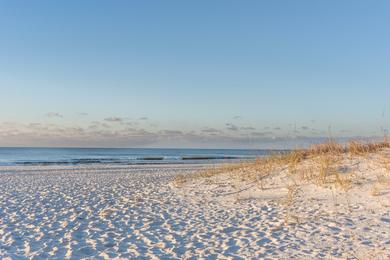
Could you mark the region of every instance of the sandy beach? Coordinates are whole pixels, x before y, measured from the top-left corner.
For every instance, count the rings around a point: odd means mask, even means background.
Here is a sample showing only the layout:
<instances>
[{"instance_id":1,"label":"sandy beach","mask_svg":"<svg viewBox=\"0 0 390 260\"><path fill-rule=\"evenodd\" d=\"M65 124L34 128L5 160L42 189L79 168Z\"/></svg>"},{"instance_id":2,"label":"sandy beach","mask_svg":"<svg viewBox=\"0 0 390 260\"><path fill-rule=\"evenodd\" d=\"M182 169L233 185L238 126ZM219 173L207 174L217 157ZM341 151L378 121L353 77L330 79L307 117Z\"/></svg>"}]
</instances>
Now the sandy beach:
<instances>
[{"instance_id":1,"label":"sandy beach","mask_svg":"<svg viewBox=\"0 0 390 260\"><path fill-rule=\"evenodd\" d=\"M140 166L126 167L110 166L58 167L54 166L2 167L0 173L0 258L10 257L19 259L35 257L65 259L75 259L95 257L108 259L119 258L179 258L189 253L189 249L196 241L188 229L196 230L196 226L187 221L196 213L184 204L172 191L168 184L177 173L189 173L202 166L165 166L161 167L157 166Z\"/></svg>"},{"instance_id":2,"label":"sandy beach","mask_svg":"<svg viewBox=\"0 0 390 260\"><path fill-rule=\"evenodd\" d=\"M77 166L4 166L0 168L0 258L5 259L91 259L193 259L198 258L217 259L367 259L390 259L390 192L388 162L388 150L368 156L349 158L340 164L346 175L352 172L360 183L347 189L336 187L320 187L312 183L305 183L291 177L285 166L258 182L245 177L253 168L238 167L205 176L198 173L212 171L216 166L202 165Z\"/></svg>"}]
</instances>

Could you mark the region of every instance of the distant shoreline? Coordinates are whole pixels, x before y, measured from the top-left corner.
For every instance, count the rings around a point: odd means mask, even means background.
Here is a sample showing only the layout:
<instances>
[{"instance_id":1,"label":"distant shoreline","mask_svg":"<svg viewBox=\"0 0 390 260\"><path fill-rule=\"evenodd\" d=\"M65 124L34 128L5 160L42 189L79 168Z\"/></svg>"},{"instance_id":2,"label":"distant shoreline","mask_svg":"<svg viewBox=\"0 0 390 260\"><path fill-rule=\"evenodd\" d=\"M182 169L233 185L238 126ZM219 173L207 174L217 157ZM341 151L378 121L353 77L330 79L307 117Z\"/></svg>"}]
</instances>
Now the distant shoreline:
<instances>
[{"instance_id":1,"label":"distant shoreline","mask_svg":"<svg viewBox=\"0 0 390 260\"><path fill-rule=\"evenodd\" d=\"M245 160L250 160L274 153L282 153L286 150L274 150L216 149L126 149L113 149L109 148L105 149L87 148L68 148L64 149L60 148L0 148L0 165L35 165L39 166L50 165L91 165L96 164L119 165L165 164L188 164L211 163L237 162Z\"/></svg>"}]
</instances>

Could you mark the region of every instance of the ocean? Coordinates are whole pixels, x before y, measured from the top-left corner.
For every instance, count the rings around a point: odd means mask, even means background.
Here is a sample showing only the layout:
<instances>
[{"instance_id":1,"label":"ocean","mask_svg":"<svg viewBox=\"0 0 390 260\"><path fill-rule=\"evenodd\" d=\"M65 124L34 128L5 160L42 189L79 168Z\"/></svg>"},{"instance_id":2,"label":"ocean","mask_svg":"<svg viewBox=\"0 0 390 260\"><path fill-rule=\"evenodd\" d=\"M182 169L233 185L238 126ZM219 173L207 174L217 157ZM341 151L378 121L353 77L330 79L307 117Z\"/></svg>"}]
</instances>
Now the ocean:
<instances>
[{"instance_id":1,"label":"ocean","mask_svg":"<svg viewBox=\"0 0 390 260\"><path fill-rule=\"evenodd\" d=\"M0 148L0 165L4 166L15 165L71 165L94 164L119 164L123 165L140 164L172 164L215 163L231 161L249 160L275 152L275 150L256 150L234 149L164 149L152 148L148 149L136 148L5 148Z\"/></svg>"}]
</instances>

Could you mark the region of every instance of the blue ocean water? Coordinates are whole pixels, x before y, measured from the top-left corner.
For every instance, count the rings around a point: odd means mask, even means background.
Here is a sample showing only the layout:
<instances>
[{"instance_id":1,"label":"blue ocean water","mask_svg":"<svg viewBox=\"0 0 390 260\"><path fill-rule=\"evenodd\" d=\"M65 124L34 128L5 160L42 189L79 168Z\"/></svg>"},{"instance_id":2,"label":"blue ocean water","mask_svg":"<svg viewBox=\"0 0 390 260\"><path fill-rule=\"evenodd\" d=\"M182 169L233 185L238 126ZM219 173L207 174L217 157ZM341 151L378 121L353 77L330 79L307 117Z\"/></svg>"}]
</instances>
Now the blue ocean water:
<instances>
[{"instance_id":1,"label":"blue ocean water","mask_svg":"<svg viewBox=\"0 0 390 260\"><path fill-rule=\"evenodd\" d=\"M152 149L130 148L0 148L0 165L69 165L92 164L143 164L194 163L211 163L227 161L242 160L247 160L266 155L276 151L268 150L250 150L228 149Z\"/></svg>"}]
</instances>

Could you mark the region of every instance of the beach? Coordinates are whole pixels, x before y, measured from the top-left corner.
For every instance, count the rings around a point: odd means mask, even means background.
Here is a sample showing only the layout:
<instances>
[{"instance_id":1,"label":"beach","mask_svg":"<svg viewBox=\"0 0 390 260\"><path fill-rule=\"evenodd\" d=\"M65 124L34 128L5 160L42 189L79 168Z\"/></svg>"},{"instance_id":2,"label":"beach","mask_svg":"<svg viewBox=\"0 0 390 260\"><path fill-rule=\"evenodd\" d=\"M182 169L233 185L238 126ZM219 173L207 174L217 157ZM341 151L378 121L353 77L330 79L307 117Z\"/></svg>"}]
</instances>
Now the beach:
<instances>
[{"instance_id":1,"label":"beach","mask_svg":"<svg viewBox=\"0 0 390 260\"><path fill-rule=\"evenodd\" d=\"M49 166L1 167L0 175L0 258L12 258L35 257L65 259L79 259L85 257L99 257L107 259L115 258L158 257L174 258L183 256L192 241L187 239L187 221L192 213L170 190L168 183L177 173L190 172L202 166L140 166L100 166L69 167Z\"/></svg>"},{"instance_id":2,"label":"beach","mask_svg":"<svg viewBox=\"0 0 390 260\"><path fill-rule=\"evenodd\" d=\"M217 259L360 259L370 257L374 259L387 259L390 255L390 190L387 179L390 174L386 168L388 151L365 157L350 158L344 165L345 172L353 172L361 177L361 184L345 190L339 188L319 187L313 184L284 185L292 180L286 172L287 168L280 168L261 182L242 177L251 169L244 166L236 167L198 164L180 165L92 165L0 166L0 259L11 259L194 259L198 258ZM216 170L218 174L200 174ZM376 184L378 176L384 176L382 181ZM376 192L373 185L379 185Z\"/></svg>"}]
</instances>

